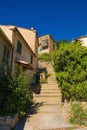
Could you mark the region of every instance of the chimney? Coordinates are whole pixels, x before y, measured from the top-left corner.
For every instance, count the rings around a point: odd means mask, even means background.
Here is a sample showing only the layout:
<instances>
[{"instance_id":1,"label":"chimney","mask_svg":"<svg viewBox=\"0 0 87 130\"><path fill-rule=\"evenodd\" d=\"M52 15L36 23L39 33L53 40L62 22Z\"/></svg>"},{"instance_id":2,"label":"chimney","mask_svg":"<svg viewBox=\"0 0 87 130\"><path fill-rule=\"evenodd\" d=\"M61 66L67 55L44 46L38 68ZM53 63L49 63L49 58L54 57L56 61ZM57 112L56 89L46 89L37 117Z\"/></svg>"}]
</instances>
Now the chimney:
<instances>
[{"instance_id":1,"label":"chimney","mask_svg":"<svg viewBox=\"0 0 87 130\"><path fill-rule=\"evenodd\" d=\"M31 28L32 32L34 29L32 26Z\"/></svg>"},{"instance_id":2,"label":"chimney","mask_svg":"<svg viewBox=\"0 0 87 130\"><path fill-rule=\"evenodd\" d=\"M32 30L35 34L36 32L36 30L34 30L34 27L31 27L31 32Z\"/></svg>"}]
</instances>

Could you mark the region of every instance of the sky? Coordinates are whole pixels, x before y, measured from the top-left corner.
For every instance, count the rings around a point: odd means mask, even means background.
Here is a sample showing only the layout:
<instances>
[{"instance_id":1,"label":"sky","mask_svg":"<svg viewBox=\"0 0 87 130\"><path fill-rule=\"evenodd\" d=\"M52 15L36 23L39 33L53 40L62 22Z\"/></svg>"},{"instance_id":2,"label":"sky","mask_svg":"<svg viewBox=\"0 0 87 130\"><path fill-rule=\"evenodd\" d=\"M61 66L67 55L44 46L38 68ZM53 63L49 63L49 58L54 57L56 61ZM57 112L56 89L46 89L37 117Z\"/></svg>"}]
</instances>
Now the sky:
<instances>
[{"instance_id":1,"label":"sky","mask_svg":"<svg viewBox=\"0 0 87 130\"><path fill-rule=\"evenodd\" d=\"M0 3L0 25L13 25L25 28L29 28L29 30L32 26L38 32L38 36L41 36L46 34L50 34L54 39L58 41L63 40L71 41L71 40L80 37L78 36L82 36L87 35L87 0L1 0Z\"/></svg>"}]
</instances>

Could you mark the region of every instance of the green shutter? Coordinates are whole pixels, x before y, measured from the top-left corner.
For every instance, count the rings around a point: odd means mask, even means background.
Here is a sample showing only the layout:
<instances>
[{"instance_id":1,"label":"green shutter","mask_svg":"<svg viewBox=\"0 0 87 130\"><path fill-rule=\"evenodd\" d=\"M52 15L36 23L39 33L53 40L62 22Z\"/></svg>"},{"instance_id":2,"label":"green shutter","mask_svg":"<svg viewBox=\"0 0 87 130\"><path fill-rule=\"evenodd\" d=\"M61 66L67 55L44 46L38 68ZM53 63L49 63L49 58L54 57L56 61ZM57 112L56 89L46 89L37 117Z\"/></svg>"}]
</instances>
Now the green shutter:
<instances>
[{"instance_id":1,"label":"green shutter","mask_svg":"<svg viewBox=\"0 0 87 130\"><path fill-rule=\"evenodd\" d=\"M31 54L30 59L30 64L33 64L33 56Z\"/></svg>"},{"instance_id":2,"label":"green shutter","mask_svg":"<svg viewBox=\"0 0 87 130\"><path fill-rule=\"evenodd\" d=\"M22 45L19 40L17 43L17 51L21 56L22 49Z\"/></svg>"}]
</instances>

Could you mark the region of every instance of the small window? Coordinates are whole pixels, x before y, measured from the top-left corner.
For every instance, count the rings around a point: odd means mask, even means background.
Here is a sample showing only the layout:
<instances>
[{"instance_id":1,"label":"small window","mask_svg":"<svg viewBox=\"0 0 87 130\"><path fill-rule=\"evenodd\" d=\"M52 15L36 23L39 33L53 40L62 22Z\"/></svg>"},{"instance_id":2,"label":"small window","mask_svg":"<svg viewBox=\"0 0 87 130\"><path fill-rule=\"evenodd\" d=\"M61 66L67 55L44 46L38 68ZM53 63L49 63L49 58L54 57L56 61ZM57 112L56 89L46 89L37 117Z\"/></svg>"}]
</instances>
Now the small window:
<instances>
[{"instance_id":1,"label":"small window","mask_svg":"<svg viewBox=\"0 0 87 130\"><path fill-rule=\"evenodd\" d=\"M17 51L21 56L22 50L22 45L20 41L18 41L17 44Z\"/></svg>"},{"instance_id":2,"label":"small window","mask_svg":"<svg viewBox=\"0 0 87 130\"><path fill-rule=\"evenodd\" d=\"M40 51L42 51L42 48L40 48Z\"/></svg>"},{"instance_id":3,"label":"small window","mask_svg":"<svg viewBox=\"0 0 87 130\"><path fill-rule=\"evenodd\" d=\"M33 64L33 56L31 54L30 59L30 64Z\"/></svg>"},{"instance_id":4,"label":"small window","mask_svg":"<svg viewBox=\"0 0 87 130\"><path fill-rule=\"evenodd\" d=\"M43 46L42 48L43 50L48 49L48 44L47 46Z\"/></svg>"}]
</instances>

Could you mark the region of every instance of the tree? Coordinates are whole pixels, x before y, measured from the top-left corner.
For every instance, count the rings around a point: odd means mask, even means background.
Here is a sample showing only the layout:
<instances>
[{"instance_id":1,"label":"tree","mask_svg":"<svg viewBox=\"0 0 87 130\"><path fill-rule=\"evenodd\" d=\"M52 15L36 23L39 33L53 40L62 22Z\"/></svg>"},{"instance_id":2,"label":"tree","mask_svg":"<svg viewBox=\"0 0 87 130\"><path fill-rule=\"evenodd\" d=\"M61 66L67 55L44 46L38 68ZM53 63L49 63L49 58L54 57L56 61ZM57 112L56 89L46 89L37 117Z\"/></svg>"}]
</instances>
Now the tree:
<instances>
[{"instance_id":1,"label":"tree","mask_svg":"<svg viewBox=\"0 0 87 130\"><path fill-rule=\"evenodd\" d=\"M56 44L55 49L58 49L62 43L63 46L64 45L68 44L68 41L66 40L62 40L60 41L56 41Z\"/></svg>"},{"instance_id":2,"label":"tree","mask_svg":"<svg viewBox=\"0 0 87 130\"><path fill-rule=\"evenodd\" d=\"M60 85L64 100L65 98L69 100L71 100L69 99L76 100L74 99L79 100L86 100L87 102L87 80L86 82L87 78L87 48L82 46L80 42L74 42L76 43L68 44L61 44L58 50L57 48L56 50L53 54L53 62L54 68L56 72L56 77Z\"/></svg>"}]
</instances>

